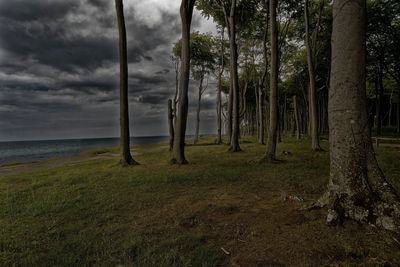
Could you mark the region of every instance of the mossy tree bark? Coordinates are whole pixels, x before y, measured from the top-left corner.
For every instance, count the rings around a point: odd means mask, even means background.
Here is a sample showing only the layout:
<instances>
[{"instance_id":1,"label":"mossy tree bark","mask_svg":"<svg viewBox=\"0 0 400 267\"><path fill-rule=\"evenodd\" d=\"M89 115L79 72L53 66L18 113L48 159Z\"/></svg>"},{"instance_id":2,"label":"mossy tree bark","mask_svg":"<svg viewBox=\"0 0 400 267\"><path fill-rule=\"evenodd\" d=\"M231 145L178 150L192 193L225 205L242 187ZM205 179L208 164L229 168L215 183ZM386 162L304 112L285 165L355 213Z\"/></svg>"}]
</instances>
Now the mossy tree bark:
<instances>
[{"instance_id":1,"label":"mossy tree bark","mask_svg":"<svg viewBox=\"0 0 400 267\"><path fill-rule=\"evenodd\" d=\"M329 94L330 161L331 160L329 185L326 194L317 202L317 206L329 205L327 223L340 223L347 218L360 222L371 223L389 230L400 231L400 204L398 195L386 179L378 164L373 150L368 123L365 72L365 34L366 0L335 0L333 6L332 60L331 84Z\"/></svg>"},{"instance_id":2,"label":"mossy tree bark","mask_svg":"<svg viewBox=\"0 0 400 267\"><path fill-rule=\"evenodd\" d=\"M116 11L117 15L118 22L119 36L119 46L120 68L120 158L120 164L124 166L131 165L135 165L139 164L132 158L130 151L130 142L129 119L128 92L128 73L127 52L127 48L126 31L124 15L123 6L122 0L115 0Z\"/></svg>"},{"instance_id":3,"label":"mossy tree bark","mask_svg":"<svg viewBox=\"0 0 400 267\"><path fill-rule=\"evenodd\" d=\"M182 0L180 10L181 19L182 27L182 40L181 63L181 73L179 85L179 93L178 112L176 120L176 126L175 131L174 144L172 154L172 158L171 162L178 164L188 164L184 154L185 138L187 120L188 110L188 91L189 85L190 63L190 29L192 18L193 11L195 0Z\"/></svg>"}]
</instances>

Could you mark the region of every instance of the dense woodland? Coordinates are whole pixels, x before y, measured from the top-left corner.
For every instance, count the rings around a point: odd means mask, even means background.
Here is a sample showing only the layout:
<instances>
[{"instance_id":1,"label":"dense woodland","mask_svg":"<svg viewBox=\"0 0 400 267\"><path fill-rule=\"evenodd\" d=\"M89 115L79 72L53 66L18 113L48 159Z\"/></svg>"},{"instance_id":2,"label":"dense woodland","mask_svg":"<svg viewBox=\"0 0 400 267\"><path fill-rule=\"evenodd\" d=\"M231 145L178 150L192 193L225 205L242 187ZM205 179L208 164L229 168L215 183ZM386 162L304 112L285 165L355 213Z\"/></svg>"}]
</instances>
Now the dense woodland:
<instances>
[{"instance_id":1,"label":"dense woodland","mask_svg":"<svg viewBox=\"0 0 400 267\"><path fill-rule=\"evenodd\" d=\"M168 101L171 160L172 164L188 164L185 154L185 141L188 112L188 93L190 81L198 83L197 116L196 132L194 143L198 141L200 129L201 97L205 90L213 90L209 86L209 79L217 79L217 109L216 142L222 145L222 133L226 135L230 153L241 151L239 140L244 135L257 136L259 144L266 144L265 157L260 159L260 164L271 164L282 163L276 154L276 147L283 134L290 134L298 139L308 136L312 139L310 150L323 153L320 144L321 137L329 138L330 148L330 180L325 194L308 209L329 206L327 223L339 224L346 219L372 223L388 230L400 231L400 204L398 194L387 181L376 160L371 140L372 128L379 137L384 126L399 133L400 57L400 2L392 0L337 0L333 1L319 0L292 1L288 0L182 0L180 12L182 24L182 37L175 45L171 58L175 66L176 78L176 97ZM116 0L120 34L121 86L121 164L126 165L136 165L129 151L126 48L125 29L121 0ZM213 19L217 25L219 36L190 31L194 7L198 9L206 19Z\"/></svg>"}]
</instances>

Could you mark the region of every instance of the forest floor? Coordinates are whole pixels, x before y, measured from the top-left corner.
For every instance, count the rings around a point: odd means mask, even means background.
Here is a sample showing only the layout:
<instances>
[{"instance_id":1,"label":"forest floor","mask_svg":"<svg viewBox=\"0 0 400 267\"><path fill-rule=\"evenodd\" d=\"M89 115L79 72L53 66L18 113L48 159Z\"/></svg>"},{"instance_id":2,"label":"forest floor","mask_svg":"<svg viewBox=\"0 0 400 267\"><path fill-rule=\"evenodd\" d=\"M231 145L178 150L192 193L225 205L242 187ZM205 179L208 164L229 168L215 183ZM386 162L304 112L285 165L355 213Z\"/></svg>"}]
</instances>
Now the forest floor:
<instances>
[{"instance_id":1,"label":"forest floor","mask_svg":"<svg viewBox=\"0 0 400 267\"><path fill-rule=\"evenodd\" d=\"M215 137L201 139L202 145L188 146L185 152L190 165L178 166L169 164L169 153L165 143L146 147L135 147L136 159L142 165L124 168L118 166L118 157L108 155L117 153L117 149L101 149L85 152L80 157L91 160L75 161L0 178L0 266L53 266L57 265L146 266L313 266L371 265L400 266L400 235L378 229L373 226L347 222L342 226L329 226L325 224L326 209L307 211L300 210L323 193L329 177L329 152L311 152L309 140L297 141L291 138L284 138L282 143L278 144L278 157L284 161L279 164L259 164L266 146L257 144L254 138L243 137L241 144L243 151L238 153L228 153L226 145L205 145L214 141ZM400 191L400 148L380 147L376 151L379 162L389 181ZM328 150L328 144L326 140L322 143L323 149Z\"/></svg>"}]
</instances>

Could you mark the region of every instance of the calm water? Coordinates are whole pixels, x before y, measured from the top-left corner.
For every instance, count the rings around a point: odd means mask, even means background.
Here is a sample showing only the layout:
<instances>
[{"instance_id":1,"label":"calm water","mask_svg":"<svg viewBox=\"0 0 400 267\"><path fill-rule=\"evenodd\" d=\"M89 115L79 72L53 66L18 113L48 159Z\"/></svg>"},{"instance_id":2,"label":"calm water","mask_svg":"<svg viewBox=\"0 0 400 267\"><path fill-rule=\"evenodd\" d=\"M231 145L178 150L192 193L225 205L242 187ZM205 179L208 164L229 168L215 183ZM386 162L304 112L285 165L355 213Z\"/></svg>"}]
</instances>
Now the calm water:
<instances>
[{"instance_id":1,"label":"calm water","mask_svg":"<svg viewBox=\"0 0 400 267\"><path fill-rule=\"evenodd\" d=\"M109 147L119 147L119 138L98 138L96 139L79 139L57 140L31 141L0 142L0 165L15 162L21 162L44 161L53 158L57 158L75 156L81 152L90 149ZM151 137L131 137L131 145L149 145L168 141L169 137L165 136L155 136Z\"/></svg>"}]
</instances>

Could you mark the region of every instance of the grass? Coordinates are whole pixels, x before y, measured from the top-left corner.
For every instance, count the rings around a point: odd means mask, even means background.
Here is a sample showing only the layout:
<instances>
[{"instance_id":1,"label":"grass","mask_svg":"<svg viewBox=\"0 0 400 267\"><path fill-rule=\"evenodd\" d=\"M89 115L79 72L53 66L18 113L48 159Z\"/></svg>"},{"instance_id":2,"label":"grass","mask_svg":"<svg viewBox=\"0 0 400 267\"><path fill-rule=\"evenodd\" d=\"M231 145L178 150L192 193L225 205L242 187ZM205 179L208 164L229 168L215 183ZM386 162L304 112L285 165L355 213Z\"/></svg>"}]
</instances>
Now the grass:
<instances>
[{"instance_id":1,"label":"grass","mask_svg":"<svg viewBox=\"0 0 400 267\"><path fill-rule=\"evenodd\" d=\"M349 222L342 227L329 227L325 225L326 210L300 211L304 203L286 199L288 195L315 200L325 189L329 175L329 152L311 153L309 140L298 141L288 138L278 145L278 156L285 162L278 164L258 164L265 150L265 146L257 144L254 139L245 137L241 142L242 152L229 154L225 145L188 146L185 152L190 165L178 166L169 164L169 153L164 144L137 148L140 154L135 157L141 166L122 168L117 165L118 159L100 159L17 175L0 178L0 266L55 266L59 265L138 266L261 266L290 265L294 266L353 265L400 265L400 236L373 227ZM380 147L376 151L381 166L390 182L400 191L399 149ZM113 152L100 149L86 153L92 155ZM201 138L201 143L206 144L214 141L215 137ZM329 144L325 141L321 144L326 151ZM292 155L283 155L281 151L289 151ZM221 248L229 252L228 256Z\"/></svg>"}]
</instances>

